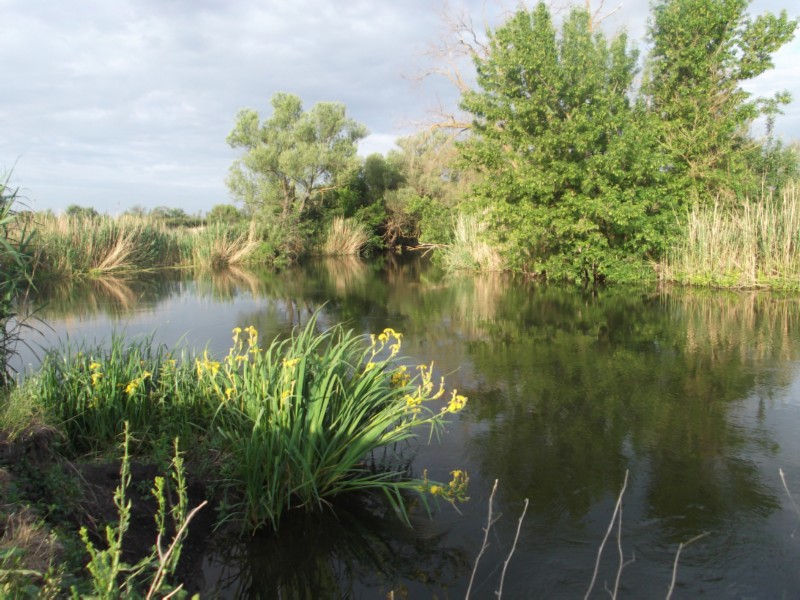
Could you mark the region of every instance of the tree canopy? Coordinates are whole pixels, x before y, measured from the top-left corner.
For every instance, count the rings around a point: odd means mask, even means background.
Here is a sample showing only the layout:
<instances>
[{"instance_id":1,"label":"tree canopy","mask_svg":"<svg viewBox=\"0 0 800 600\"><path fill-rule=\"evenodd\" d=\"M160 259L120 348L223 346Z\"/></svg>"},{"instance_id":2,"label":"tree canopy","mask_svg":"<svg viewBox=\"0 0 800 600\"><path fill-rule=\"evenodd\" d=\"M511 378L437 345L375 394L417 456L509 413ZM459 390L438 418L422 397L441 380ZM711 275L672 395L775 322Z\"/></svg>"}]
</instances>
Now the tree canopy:
<instances>
[{"instance_id":1,"label":"tree canopy","mask_svg":"<svg viewBox=\"0 0 800 600\"><path fill-rule=\"evenodd\" d=\"M298 218L315 205L319 206L323 193L337 188L349 171L358 167L357 142L368 134L367 128L346 116L344 104L332 102L320 102L304 113L300 98L293 94L277 93L270 99L274 114L262 122L257 110L247 109L238 112L235 125L227 140L233 148L242 148L245 153L232 164L227 182L233 196L244 203L252 213L279 214L283 219Z\"/></svg>"},{"instance_id":2,"label":"tree canopy","mask_svg":"<svg viewBox=\"0 0 800 600\"><path fill-rule=\"evenodd\" d=\"M780 15L766 14L753 18L746 12L751 0L660 0L654 4L649 34L653 45L648 59L648 78L644 88L653 111L659 120L663 145L668 153L672 176L684 179L684 186L693 199L702 201L718 197L720 191L747 192L764 173L753 173L751 164L761 145L750 136L749 126L759 117L773 115L791 99L787 92L778 92L771 98L753 98L741 88L741 83L754 78L773 67L772 54L793 38L798 21L789 19L783 10Z\"/></svg>"},{"instance_id":3,"label":"tree canopy","mask_svg":"<svg viewBox=\"0 0 800 600\"><path fill-rule=\"evenodd\" d=\"M639 262L658 248L668 224L667 209L657 195L661 171L653 138L636 123L643 112L629 101L638 58L623 33L610 41L593 27L590 14L584 9L573 9L565 19L560 33L556 31L549 9L541 2L533 11L521 10L490 35L488 57L476 59L478 90L464 94L461 105L475 117L471 137L462 147L463 159L480 167L485 177L477 189L480 207L487 212L496 235L513 267L557 278L599 279L634 259Z\"/></svg>"},{"instance_id":4,"label":"tree canopy","mask_svg":"<svg viewBox=\"0 0 800 600\"><path fill-rule=\"evenodd\" d=\"M478 88L463 93L461 107L473 116L470 138L460 146L462 161L478 168L483 177L475 188L475 202L510 267L553 278L600 280L610 277L627 279L649 270L648 264L665 253L686 213L683 207L717 197L725 190L741 198L769 175L757 170L783 168L778 146L756 142L748 129L759 116L773 116L789 98L783 91L768 99L752 99L739 85L772 67L771 54L792 38L798 23L782 15L747 16L748 0L658 0L650 29L652 45L642 89L635 88L638 55L622 32L608 40L585 7L573 8L557 29L547 5L540 3L532 10L520 9L489 35L485 53L475 57Z\"/></svg>"}]
</instances>

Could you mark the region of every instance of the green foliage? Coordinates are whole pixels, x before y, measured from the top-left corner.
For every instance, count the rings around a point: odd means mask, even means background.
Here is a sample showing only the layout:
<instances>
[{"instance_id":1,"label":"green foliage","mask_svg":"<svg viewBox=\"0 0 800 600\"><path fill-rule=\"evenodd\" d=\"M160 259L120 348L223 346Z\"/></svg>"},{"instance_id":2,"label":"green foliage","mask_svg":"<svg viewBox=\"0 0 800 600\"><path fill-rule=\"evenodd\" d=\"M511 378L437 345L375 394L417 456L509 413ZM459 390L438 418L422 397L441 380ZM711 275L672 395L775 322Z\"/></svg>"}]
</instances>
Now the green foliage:
<instances>
[{"instance_id":1,"label":"green foliage","mask_svg":"<svg viewBox=\"0 0 800 600\"><path fill-rule=\"evenodd\" d=\"M233 347L220 362L207 354L178 362L147 340L125 346L119 337L112 338L110 350L69 350L48 354L39 374L26 380L21 391L37 401L58 422L66 437L64 452L69 456L108 452L126 425L140 452L160 451L164 441L179 436L201 461L209 452L217 457L213 466L226 496L226 517L249 529L265 525L277 528L284 512L294 507L316 512L341 493L381 491L401 517L405 517L404 491L415 491L454 500L467 475L461 473L452 487L409 477L403 458L395 454L399 443L414 440L421 426L429 426L432 434L440 431L446 415L459 411L467 399L454 393L432 408L427 405L444 395L444 382L433 382L431 368L423 364L414 378L399 363L400 335L389 329L372 338L372 343L339 326L318 334L316 314L304 328L285 341L275 340L265 349L260 348L256 329L234 329Z\"/></svg>"},{"instance_id":2,"label":"green foliage","mask_svg":"<svg viewBox=\"0 0 800 600\"><path fill-rule=\"evenodd\" d=\"M0 181L0 274L0 350L0 389L11 383L9 361L15 352L16 345L20 338L21 328L25 326L25 321L19 317L19 295L31 286L31 260L33 233L30 229L28 220L19 218L15 206L17 199L17 190L8 188L8 177L4 181Z\"/></svg>"},{"instance_id":3,"label":"green foliage","mask_svg":"<svg viewBox=\"0 0 800 600\"><path fill-rule=\"evenodd\" d=\"M234 128L227 139L232 148L243 148L244 153L231 167L227 183L234 197L244 202L253 214L279 214L283 220L298 219L322 203L323 192L339 187L343 176L358 166L356 151L357 142L368 134L365 127L346 116L344 106L338 103L324 102L316 103L309 112L303 112L301 99L292 94L277 93L272 98L273 115L262 123L256 110L246 109L239 112Z\"/></svg>"},{"instance_id":4,"label":"green foliage","mask_svg":"<svg viewBox=\"0 0 800 600\"><path fill-rule=\"evenodd\" d=\"M69 217L84 219L92 219L98 216L98 212L94 208L90 207L83 207L79 205L75 204L70 204L65 211L65 215Z\"/></svg>"},{"instance_id":5,"label":"green foliage","mask_svg":"<svg viewBox=\"0 0 800 600\"><path fill-rule=\"evenodd\" d=\"M426 425L438 432L447 413L459 411L467 399L453 392L450 402L436 412L425 405L443 395L443 383L435 385L429 368L422 366L415 379L394 362L400 349L400 335L389 329L372 338L372 344L365 346L362 338L338 327L317 334L316 314L304 328L285 341L274 340L264 351L259 348L256 329L235 330L233 348L221 363L208 359L197 361L199 383L211 404L220 405L214 424L222 442L224 482L228 490L228 515L253 529L267 524L277 529L284 511L295 506L320 511L331 497L351 492L382 491L398 513L405 518L405 504L400 492L432 490L429 483L407 478L399 457L390 457L398 443L413 439L419 426ZM389 458L379 459L377 452L387 452Z\"/></svg>"},{"instance_id":6,"label":"green foliage","mask_svg":"<svg viewBox=\"0 0 800 600\"><path fill-rule=\"evenodd\" d=\"M85 526L79 533L89 555L89 561L86 567L89 573L91 590L88 594L81 592L80 597L102 600L165 597L173 597L181 591L182 585L176 587L169 584L168 579L174 574L186 535L188 523L205 502L192 512L188 512L188 498L183 461L175 441L171 470L171 475L177 500L176 504L169 508L166 498L166 484L163 477L156 477L152 491L158 507L155 517L157 529L157 540L151 553L134 565L126 564L123 559L123 541L131 522L131 502L127 495L131 481L129 448L130 434L126 423L122 445L123 453L120 470L120 483L113 496L119 519L115 526L107 525L105 529L106 548L98 548L91 540ZM163 546L168 534L168 520L173 536L168 547ZM73 597L78 598L78 589L72 588Z\"/></svg>"},{"instance_id":7,"label":"green foliage","mask_svg":"<svg viewBox=\"0 0 800 600\"><path fill-rule=\"evenodd\" d=\"M720 193L732 193L739 198L758 195L763 176L770 177L773 164L770 160L754 169L751 160L760 152L760 145L751 139L747 128L759 117L773 118L790 99L788 92L778 92L771 99L753 98L741 88L741 83L752 79L773 67L772 54L793 38L798 21L789 19L783 10L779 16L765 14L752 19L747 11L750 0L661 0L654 5L650 33L652 44L645 87L653 112L658 118L659 137L668 154L670 175L692 199L707 203L719 197Z\"/></svg>"},{"instance_id":8,"label":"green foliage","mask_svg":"<svg viewBox=\"0 0 800 600\"><path fill-rule=\"evenodd\" d=\"M245 216L242 213L237 207L229 204L217 204L209 211L206 217L206 221L208 225L216 224L217 223L230 225L238 222L244 219Z\"/></svg>"},{"instance_id":9,"label":"green foliage","mask_svg":"<svg viewBox=\"0 0 800 600\"><path fill-rule=\"evenodd\" d=\"M172 229L179 228L192 228L201 226L203 222L201 218L188 215L183 209L160 206L153 209L149 214L151 218L156 220L165 226Z\"/></svg>"},{"instance_id":10,"label":"green foliage","mask_svg":"<svg viewBox=\"0 0 800 600\"><path fill-rule=\"evenodd\" d=\"M207 421L210 408L201 403L193 389L194 382L185 368L181 368L173 357L162 348L153 348L149 340L125 344L120 336L113 336L108 351L66 348L48 353L39 372L24 382L23 391L36 397L45 411L54 416L68 440L67 453L76 456L89 452L104 452L114 445L124 423L128 422L136 440L143 449L153 448L166 439L177 437L188 440L195 434L194 428Z\"/></svg>"},{"instance_id":11,"label":"green foliage","mask_svg":"<svg viewBox=\"0 0 800 600\"><path fill-rule=\"evenodd\" d=\"M476 60L480 90L464 94L461 106L474 115L473 136L462 145L463 160L480 167L485 179L477 187L479 205L488 210L488 219L494 226L493 236L512 267L551 278L596 281L620 274L640 271L637 266L664 248L672 222L672 197L663 190L663 167L656 152L657 140L650 134L642 107L632 107L629 99L636 70L636 51L630 50L624 33L608 41L596 30L586 9L573 9L565 19L560 34L556 32L548 8L541 3L532 11L520 10L490 36L488 58Z\"/></svg>"},{"instance_id":12,"label":"green foliage","mask_svg":"<svg viewBox=\"0 0 800 600\"><path fill-rule=\"evenodd\" d=\"M387 211L389 215L385 235L388 243L393 243L397 240L415 240L422 243L443 244L449 243L452 237L452 224L455 214L455 207L462 202L474 180L474 173L466 166L457 164L456 138L441 131L423 133L398 140L399 150L391 151L386 161L402 174L403 181L400 186L386 194Z\"/></svg>"}]
</instances>

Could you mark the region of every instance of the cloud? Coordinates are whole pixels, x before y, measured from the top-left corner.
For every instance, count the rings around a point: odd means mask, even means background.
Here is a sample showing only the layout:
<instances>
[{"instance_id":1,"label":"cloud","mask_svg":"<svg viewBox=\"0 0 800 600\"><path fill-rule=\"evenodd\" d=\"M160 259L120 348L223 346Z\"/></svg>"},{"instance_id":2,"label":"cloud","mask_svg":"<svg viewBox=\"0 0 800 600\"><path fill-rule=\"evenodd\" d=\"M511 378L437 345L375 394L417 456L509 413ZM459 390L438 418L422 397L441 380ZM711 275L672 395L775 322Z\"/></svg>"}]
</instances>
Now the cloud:
<instances>
[{"instance_id":1,"label":"cloud","mask_svg":"<svg viewBox=\"0 0 800 600\"><path fill-rule=\"evenodd\" d=\"M75 202L112 212L137 204L177 206L193 213L229 199L223 180L236 153L224 143L239 108L252 107L267 117L270 97L279 90L299 94L307 108L324 99L344 102L351 117L365 124L371 132L359 151L362 155L390 149L396 136L408 134L411 121L422 121L437 98L450 107L458 103L456 90L440 82L417 88L406 78L423 67L425 49L438 38L442 27L438 7L427 0L369 0L327 1L227 0L80 0L3 0L4 23L13 23L0 39L0 59L5 66L4 93L0 108L0 169L14 167L14 181L23 187L37 208L61 210ZM777 70L753 83L755 92L794 85L798 97L798 42L776 60ZM634 38L643 38L649 8L647 0L628 1L608 19L608 28L626 27ZM495 25L504 12L517 6L483 0L453 0L473 16L478 29ZM800 137L799 98L779 123L794 137Z\"/></svg>"}]
</instances>

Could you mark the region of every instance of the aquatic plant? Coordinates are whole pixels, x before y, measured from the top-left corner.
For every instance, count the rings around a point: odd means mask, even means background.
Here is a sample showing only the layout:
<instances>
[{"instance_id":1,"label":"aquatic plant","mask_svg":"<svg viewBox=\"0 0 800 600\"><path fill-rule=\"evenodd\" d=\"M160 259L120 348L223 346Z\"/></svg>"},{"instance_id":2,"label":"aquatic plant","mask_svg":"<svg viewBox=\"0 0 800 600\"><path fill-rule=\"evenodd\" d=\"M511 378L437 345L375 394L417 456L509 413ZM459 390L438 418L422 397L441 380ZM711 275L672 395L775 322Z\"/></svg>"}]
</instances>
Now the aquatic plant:
<instances>
[{"instance_id":1,"label":"aquatic plant","mask_svg":"<svg viewBox=\"0 0 800 600\"><path fill-rule=\"evenodd\" d=\"M496 248L489 244L484 238L484 234L487 228L487 224L481 221L478 216L461 213L453 223L453 242L442 249L442 260L448 271L498 271L504 268L503 262Z\"/></svg>"},{"instance_id":2,"label":"aquatic plant","mask_svg":"<svg viewBox=\"0 0 800 600\"><path fill-rule=\"evenodd\" d=\"M30 248L34 234L29 228L27 220L19 218L15 206L17 202L17 190L9 188L7 178L0 182L0 274L0 349L0 387L4 387L11 381L9 361L15 353L16 345L20 338L20 329L25 326L24 319L20 319L18 314L19 295L31 285L31 271Z\"/></svg>"},{"instance_id":3,"label":"aquatic plant","mask_svg":"<svg viewBox=\"0 0 800 600\"><path fill-rule=\"evenodd\" d=\"M800 277L800 255L797 251L800 241L800 193L797 182L789 182L778 197L767 191L755 201L747 201L730 209L719 203L711 207L695 207L688 213L686 226L680 239L660 265L660 275L663 280L699 285L708 285L726 287L748 287L797 288Z\"/></svg>"},{"instance_id":4,"label":"aquatic plant","mask_svg":"<svg viewBox=\"0 0 800 600\"><path fill-rule=\"evenodd\" d=\"M400 444L412 441L424 426L431 436L440 432L446 417L461 410L467 399L453 391L445 398L444 380L434 381L433 365L419 365L413 373L398 361L402 335L389 328L369 339L337 326L318 333L316 314L287 340L276 339L262 350L255 327L235 328L230 352L219 361L208 353L180 360L146 340L125 344L119 336L113 336L109 350L65 349L47 355L40 373L26 381L17 398L27 397L62 427L68 441L67 454L104 453L113 447L124 423L128 423L139 453L162 450L163 440L180 437L189 448L204 449L215 457L210 477L218 476L225 499L225 517L253 530L266 525L276 529L284 512L293 508L320 510L337 496L353 492L381 491L401 518L407 518L404 493L410 491L452 502L465 498L467 475L456 470L449 485L411 477Z\"/></svg>"},{"instance_id":5,"label":"aquatic plant","mask_svg":"<svg viewBox=\"0 0 800 600\"><path fill-rule=\"evenodd\" d=\"M186 233L182 236L184 257L182 262L205 268L221 268L243 263L251 257L259 246L260 242L256 234L255 222L248 224L237 224L233 226L229 224L216 223L205 228L201 231Z\"/></svg>"},{"instance_id":6,"label":"aquatic plant","mask_svg":"<svg viewBox=\"0 0 800 600\"><path fill-rule=\"evenodd\" d=\"M154 346L150 338L127 343L120 335L113 335L108 348L65 347L47 354L39 372L27 379L17 394L32 396L55 421L59 423L69 442L66 452L74 456L89 452L103 453L114 447L124 423L128 423L140 450L150 449L168 439L179 437L188 441L196 436L195 428L206 426L214 409L202 403L190 370L177 362L165 348Z\"/></svg>"},{"instance_id":7,"label":"aquatic plant","mask_svg":"<svg viewBox=\"0 0 800 600\"><path fill-rule=\"evenodd\" d=\"M340 217L334 217L327 230L326 237L321 250L322 254L331 256L342 255L356 255L360 253L371 237L370 232L366 225L354 219L347 219Z\"/></svg>"},{"instance_id":8,"label":"aquatic plant","mask_svg":"<svg viewBox=\"0 0 800 600\"><path fill-rule=\"evenodd\" d=\"M179 258L176 236L161 223L149 218L126 215L115 219L107 216L89 218L64 215L60 217L42 216L38 222L37 267L42 274L64 278L86 276L97 276L150 269L178 264Z\"/></svg>"},{"instance_id":9,"label":"aquatic plant","mask_svg":"<svg viewBox=\"0 0 800 600\"><path fill-rule=\"evenodd\" d=\"M415 437L420 426L429 426L432 434L439 431L447 414L460 411L467 399L453 391L450 398L438 411L430 408L429 403L445 395L444 382L434 383L431 367L421 365L413 378L406 367L395 364L403 336L388 328L365 345L362 337L337 326L317 334L317 313L304 328L283 341L275 340L263 351L258 344L258 332L253 328L234 330L233 345L228 355L219 363L205 355L195 361L200 386L219 406L213 428L221 440L228 516L254 529L266 525L278 528L282 514L293 507L319 511L336 495L379 489L401 517L406 518L403 491L435 492L432 484L409 477L405 465L391 450ZM437 486L441 496L451 501L463 496L463 486ZM459 475L455 484L466 483L465 474ZM454 491L451 499L444 490Z\"/></svg>"}]
</instances>

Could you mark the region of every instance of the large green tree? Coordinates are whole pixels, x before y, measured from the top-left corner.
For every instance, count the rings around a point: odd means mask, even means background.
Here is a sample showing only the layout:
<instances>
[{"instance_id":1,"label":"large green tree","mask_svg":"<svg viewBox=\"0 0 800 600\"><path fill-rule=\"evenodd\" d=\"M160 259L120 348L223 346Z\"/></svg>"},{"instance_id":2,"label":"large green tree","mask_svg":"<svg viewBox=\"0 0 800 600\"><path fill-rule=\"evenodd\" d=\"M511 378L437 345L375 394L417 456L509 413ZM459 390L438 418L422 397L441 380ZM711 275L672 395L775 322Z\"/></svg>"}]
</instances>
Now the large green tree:
<instances>
[{"instance_id":1,"label":"large green tree","mask_svg":"<svg viewBox=\"0 0 800 600\"><path fill-rule=\"evenodd\" d=\"M673 220L668 199L660 189L664 173L650 128L644 126L644 110L631 104L632 83L636 72L637 53L629 48L625 34L607 40L585 9L575 9L566 16L559 34L547 7L542 2L531 11L521 9L489 36L487 57L476 59L478 90L465 93L461 106L475 117L471 136L461 149L465 160L483 171L483 183L475 190L496 238L512 267L553 278L597 280L640 272L645 260L658 253L666 242L666 233Z\"/></svg>"},{"instance_id":2,"label":"large green tree","mask_svg":"<svg viewBox=\"0 0 800 600\"><path fill-rule=\"evenodd\" d=\"M358 141L367 135L367 128L347 116L344 105L332 102L319 102L305 113L300 98L289 93L276 93L271 100L273 115L262 123L258 111L247 109L238 112L235 127L226 140L234 148L241 148L245 151L232 165L227 182L233 196L244 203L252 213L279 214L283 219L300 218L307 211L321 203L323 193L337 188L345 175L360 164L356 153Z\"/></svg>"},{"instance_id":3,"label":"large green tree","mask_svg":"<svg viewBox=\"0 0 800 600\"><path fill-rule=\"evenodd\" d=\"M785 11L778 15L766 14L753 18L747 12L750 0L659 0L654 4L650 32L652 47L648 62L648 75L645 88L653 113L658 117L661 143L669 155L669 170L674 179L680 180L691 198L702 202L719 197L721 192L748 193L764 173L753 172L761 146L750 137L750 126L758 117L775 115L781 105L790 102L789 93L780 92L770 99L751 97L740 85L773 67L772 54L793 38L798 22L788 18Z\"/></svg>"}]
</instances>

